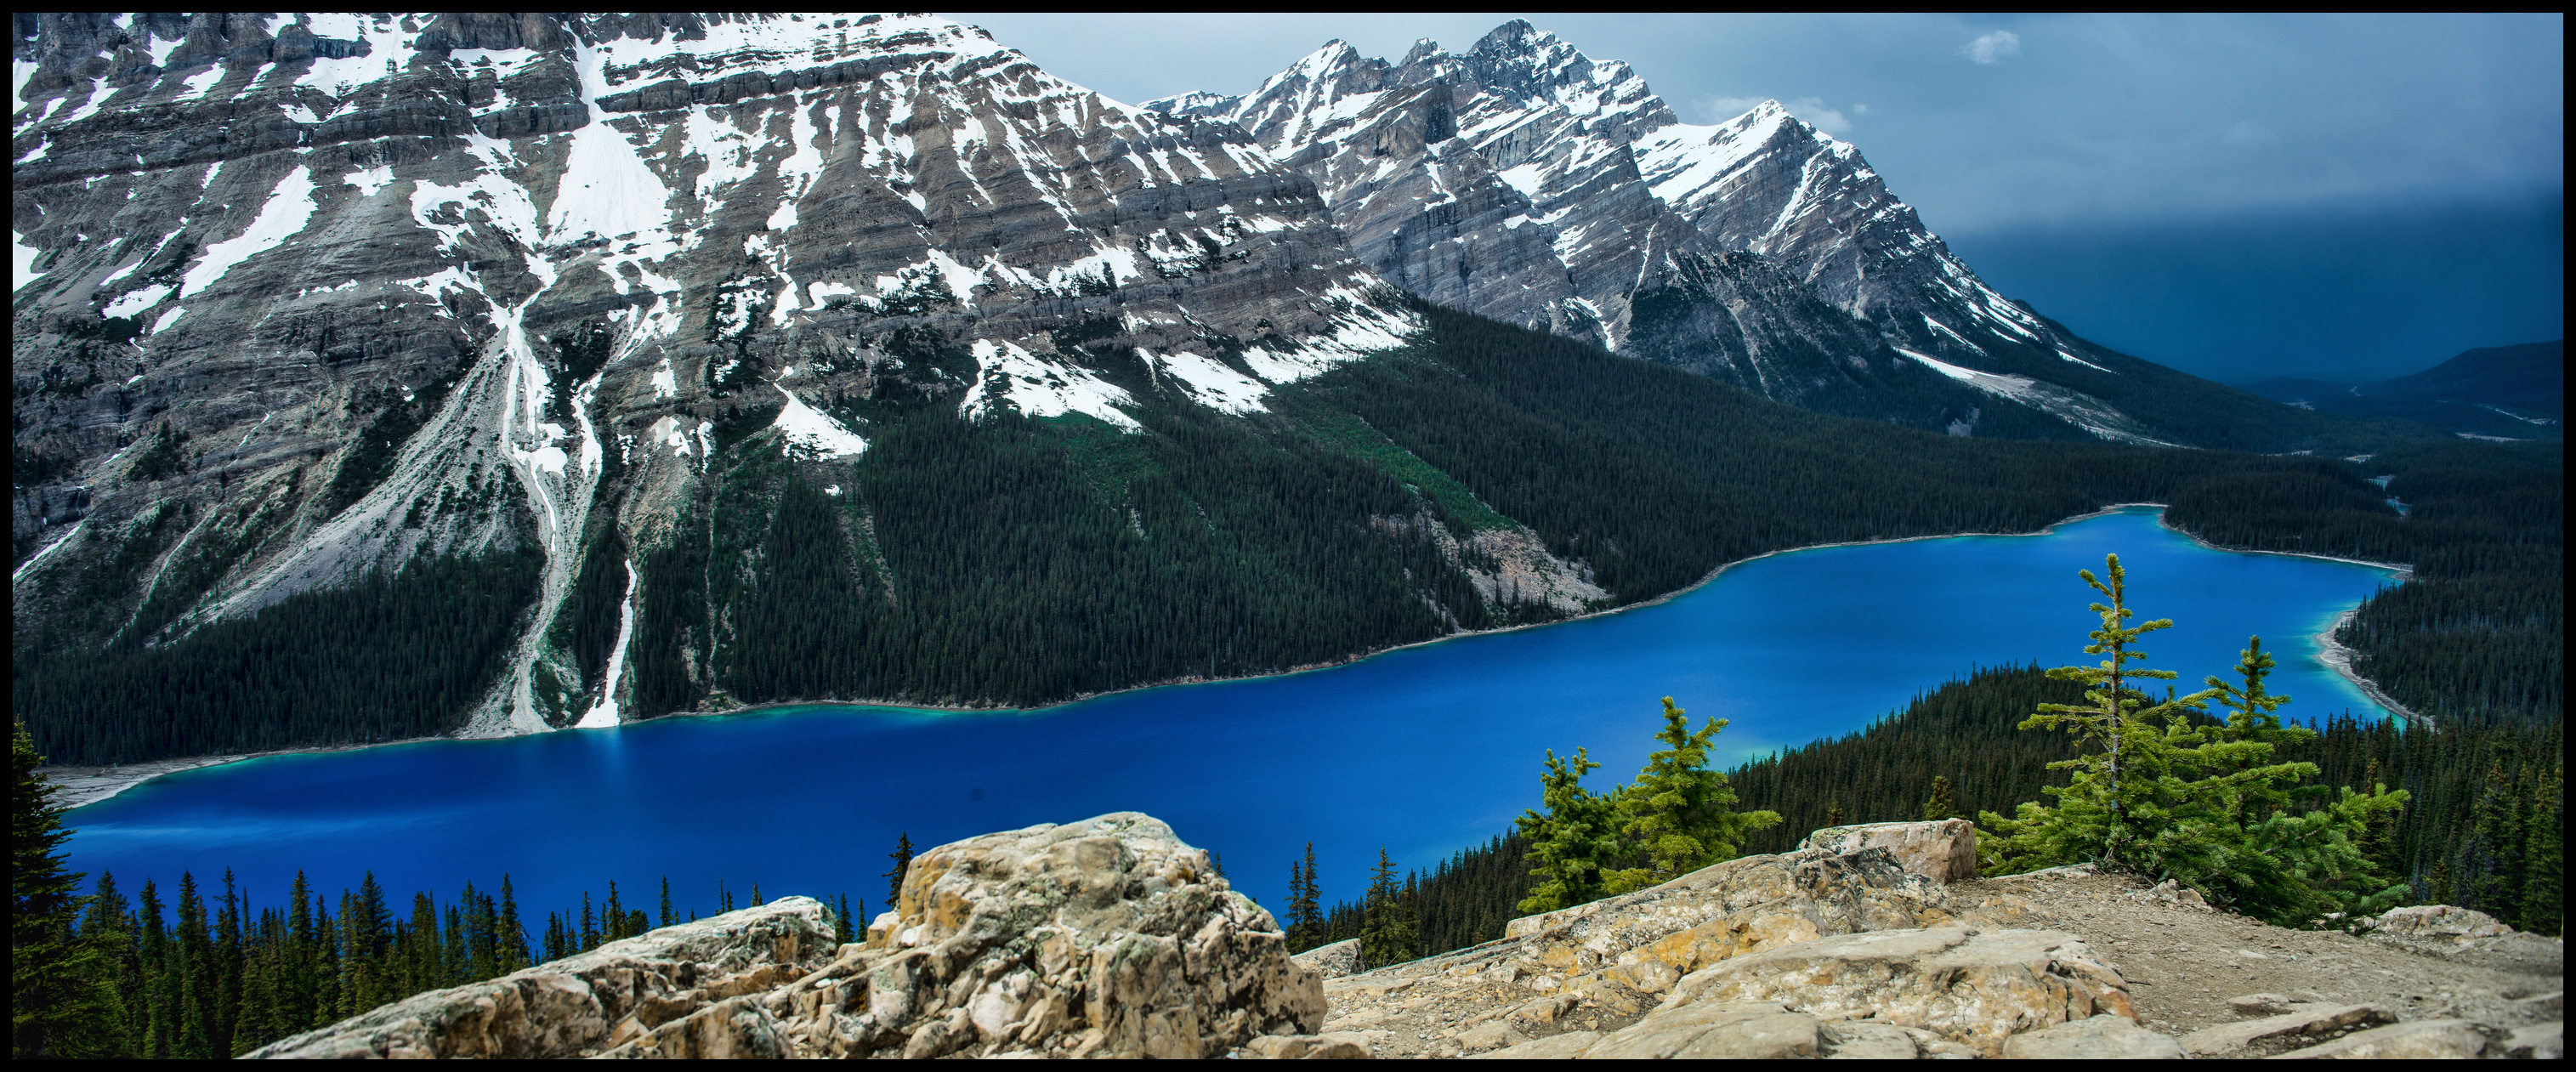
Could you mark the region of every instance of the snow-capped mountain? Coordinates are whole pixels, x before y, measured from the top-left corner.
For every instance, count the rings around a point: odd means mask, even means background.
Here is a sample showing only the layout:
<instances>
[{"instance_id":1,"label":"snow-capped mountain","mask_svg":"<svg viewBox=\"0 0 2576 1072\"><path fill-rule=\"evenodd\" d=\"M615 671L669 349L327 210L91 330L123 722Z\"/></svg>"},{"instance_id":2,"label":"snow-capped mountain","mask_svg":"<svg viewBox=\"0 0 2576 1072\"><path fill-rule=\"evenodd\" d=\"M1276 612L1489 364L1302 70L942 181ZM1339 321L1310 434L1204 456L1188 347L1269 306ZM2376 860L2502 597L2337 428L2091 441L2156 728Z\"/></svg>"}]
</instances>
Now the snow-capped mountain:
<instances>
[{"instance_id":1,"label":"snow-capped mountain","mask_svg":"<svg viewBox=\"0 0 2576 1072\"><path fill-rule=\"evenodd\" d=\"M1171 115L1240 124L1264 149L1312 177L1361 258L1387 280L1440 303L1596 341L1612 349L1697 369L1786 402L1969 432L2000 407L2114 442L2160 442L2157 435L2112 403L2093 396L2127 359L2102 353L1990 289L1892 194L1855 148L1797 119L1773 101L1717 126L1686 125L1627 63L1592 60L1565 41L1516 19L1458 53L1424 40L1399 62L1365 58L1345 42L1331 42L1239 98L1201 92L1147 104ZM2025 420L2004 422L2022 435L2036 430Z\"/></svg>"},{"instance_id":2,"label":"snow-capped mountain","mask_svg":"<svg viewBox=\"0 0 2576 1072\"><path fill-rule=\"evenodd\" d=\"M603 526L628 546L651 543L743 415L774 413L782 449L799 458L851 458L872 436L849 399L930 398L969 422L1006 408L1034 418L1080 415L1132 430L1139 391L1235 414L1261 411L1272 387L1401 341L1415 324L1341 241L1308 179L1272 160L1236 128L1133 109L1052 76L980 30L927 16L100 14L21 16L13 131L16 540L44 547L16 576L114 555L126 530L78 523L86 515L170 520L138 584L202 587L96 631L148 640L428 554L535 545L548 554L540 623L551 620ZM484 716L493 727L540 725L526 671L544 647L535 629L519 649L516 692ZM1113 385L1097 367L1112 352L1142 377ZM43 619L45 599L29 595L20 622Z\"/></svg>"}]
</instances>

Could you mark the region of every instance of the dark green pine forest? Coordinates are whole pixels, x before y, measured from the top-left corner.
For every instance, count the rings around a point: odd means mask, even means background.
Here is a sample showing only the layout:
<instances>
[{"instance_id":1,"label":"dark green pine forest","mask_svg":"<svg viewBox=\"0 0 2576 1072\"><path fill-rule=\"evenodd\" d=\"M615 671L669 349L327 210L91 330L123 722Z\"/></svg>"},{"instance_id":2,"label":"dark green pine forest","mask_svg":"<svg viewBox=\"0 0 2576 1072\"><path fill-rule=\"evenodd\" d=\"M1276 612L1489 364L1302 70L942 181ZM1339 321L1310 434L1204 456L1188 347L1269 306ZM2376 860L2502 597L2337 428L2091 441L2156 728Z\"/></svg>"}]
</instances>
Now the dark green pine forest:
<instances>
[{"instance_id":1,"label":"dark green pine forest","mask_svg":"<svg viewBox=\"0 0 2576 1072\"><path fill-rule=\"evenodd\" d=\"M1697 375L1425 304L1426 340L1274 392L1273 413L1238 419L1156 395L1140 364L1092 344L1109 377L1143 400L1140 436L1086 418L957 420L953 398L837 399L838 413L865 421L872 447L852 464L818 464L784 458L765 429L774 410L741 404L717 420L718 457L666 540L628 549L605 527L589 537L571 596L545 634L559 655L537 681L541 707L568 721L609 662L630 553L640 574L629 711L645 716L806 698L1028 707L1135 685L1310 667L1448 633L1564 616L1545 602L1477 594L1469 533L1525 525L1558 557L1583 563L1616 606L1683 589L1730 560L1813 543L1971 531L2026 531L2115 502L2168 501L2168 521L2216 544L2418 563L2419 579L2374 598L2346 631L2364 669L2404 705L2446 721L2556 720L2563 674L2558 445L2406 442L2361 460L1951 437L1784 407ZM103 622L13 632L13 703L56 762L93 763L418 736L451 729L498 672L536 594L532 556L430 561L157 643ZM954 371L972 366L960 342L917 328L879 343L917 366ZM111 593L149 552L148 532L123 575L115 558L65 583Z\"/></svg>"}]
</instances>

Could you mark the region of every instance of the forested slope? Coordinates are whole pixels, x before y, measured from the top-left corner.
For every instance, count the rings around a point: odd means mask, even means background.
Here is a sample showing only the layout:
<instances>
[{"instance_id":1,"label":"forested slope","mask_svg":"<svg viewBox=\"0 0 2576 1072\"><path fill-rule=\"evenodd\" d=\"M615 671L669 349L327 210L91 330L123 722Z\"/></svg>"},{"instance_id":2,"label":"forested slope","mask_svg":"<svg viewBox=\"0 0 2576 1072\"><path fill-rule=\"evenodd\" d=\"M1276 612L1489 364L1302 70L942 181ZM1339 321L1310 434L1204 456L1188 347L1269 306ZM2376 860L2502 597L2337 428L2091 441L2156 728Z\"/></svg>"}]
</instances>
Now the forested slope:
<instances>
[{"instance_id":1,"label":"forested slope","mask_svg":"<svg viewBox=\"0 0 2576 1072\"><path fill-rule=\"evenodd\" d=\"M2115 502L2172 501L2177 522L2219 543L2402 561L2430 547L2481 570L2492 560L2555 569L2528 517L2505 538L2476 520L2486 480L2537 482L2528 473L2465 477L2485 454L2411 462L2393 491L2428 496L2417 518L2399 519L2362 468L2339 460L1954 437L1791 409L1687 372L1419 303L1430 330L1414 345L1276 389L1271 412L1234 417L1157 388L1151 368L1100 353L1105 378L1137 397L1135 434L1079 414L1032 420L1006 410L961 422L949 404L906 393L836 399L835 415L869 430L870 449L851 461L815 461L783 449L755 390L718 418L707 472L670 526L630 550L596 529L534 690L548 719L567 725L598 688L619 623L625 555L636 563L635 628L619 689L630 717L800 699L1027 706L1151 682L1258 674L1335 661L1460 630L1540 620L1663 596L1736 559L1821 542L1973 531L2026 531ZM407 657L487 675L510 632L436 603L409 608L419 628L310 629L297 620L375 621L334 609L419 587L396 577L381 587L315 594L162 647L127 643L105 656L19 634L13 696L47 754L71 763L409 736L453 727L463 712L419 709L427 692L403 686ZM2443 711L2469 684L2439 675L2440 646L2460 631L2390 595L2362 617L2366 657L2423 669L2406 701ZM1486 534L1519 534L1600 595L1547 599L1505 585ZM240 649L282 666L328 666L279 704L263 670L217 654ZM923 333L901 343L921 368L972 367L959 342ZM2537 641L2556 635L2556 617L2536 612L2516 628L2538 673L2556 672ZM500 562L487 564L489 597L510 599L527 585ZM2412 535L2445 509L2461 518L2434 544ZM626 474L613 463L601 479L613 498Z\"/></svg>"}]
</instances>

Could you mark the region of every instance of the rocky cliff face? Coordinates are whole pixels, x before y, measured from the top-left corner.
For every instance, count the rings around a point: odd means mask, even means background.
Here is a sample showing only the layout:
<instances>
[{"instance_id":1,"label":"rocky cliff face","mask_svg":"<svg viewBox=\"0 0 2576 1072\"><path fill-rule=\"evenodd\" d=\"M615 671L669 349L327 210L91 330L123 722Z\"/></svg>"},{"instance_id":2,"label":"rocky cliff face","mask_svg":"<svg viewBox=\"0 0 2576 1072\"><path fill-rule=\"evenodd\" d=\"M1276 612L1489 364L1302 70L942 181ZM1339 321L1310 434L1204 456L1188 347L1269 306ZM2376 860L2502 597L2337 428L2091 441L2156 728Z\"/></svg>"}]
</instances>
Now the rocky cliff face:
<instances>
[{"instance_id":1,"label":"rocky cliff face","mask_svg":"<svg viewBox=\"0 0 2576 1072\"><path fill-rule=\"evenodd\" d=\"M1716 126L1684 124L1625 62L1592 60L1563 40L1516 19L1458 53L1424 40L1398 62L1366 58L1335 40L1240 97L1200 93L1149 104L1175 116L1235 121L1278 158L1312 177L1361 258L1387 280L1444 305L1595 341L1608 348L1681 366L1808 409L1891 418L1960 434L2069 435L2125 442L2161 442L2151 428L2096 395L2135 360L2102 352L1993 291L1889 190L1855 148L1793 117L1774 100Z\"/></svg>"},{"instance_id":2,"label":"rocky cliff face","mask_svg":"<svg viewBox=\"0 0 2576 1072\"><path fill-rule=\"evenodd\" d=\"M949 408L963 422L1004 411L1136 427L1124 408L1145 401L1257 414L1271 388L1398 341L1415 326L1341 242L1310 179L1273 162L1235 127L1131 109L1053 77L978 30L928 17L110 14L18 15L19 96L13 121L15 558L20 634L44 624L86 643L149 642L427 555L543 550L543 595L476 727L497 733L619 717L615 681L543 641L590 547L610 546L605 576L634 575L633 549L661 543L719 447L766 426L792 459L852 460L872 438L851 400L901 398ZM98 593L55 583L104 563L117 583ZM1152 399L1102 378L1102 361L1129 368Z\"/></svg>"}]
</instances>

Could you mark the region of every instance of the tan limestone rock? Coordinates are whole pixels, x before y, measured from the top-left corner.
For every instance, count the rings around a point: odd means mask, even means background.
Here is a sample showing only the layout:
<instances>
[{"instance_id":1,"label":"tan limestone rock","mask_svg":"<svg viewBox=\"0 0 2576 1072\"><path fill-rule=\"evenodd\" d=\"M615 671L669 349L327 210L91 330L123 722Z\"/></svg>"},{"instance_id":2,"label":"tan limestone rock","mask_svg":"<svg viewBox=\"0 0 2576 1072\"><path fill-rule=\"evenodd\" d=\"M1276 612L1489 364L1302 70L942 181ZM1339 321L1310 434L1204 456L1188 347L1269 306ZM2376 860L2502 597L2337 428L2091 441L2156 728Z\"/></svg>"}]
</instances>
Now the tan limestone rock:
<instances>
[{"instance_id":1,"label":"tan limestone rock","mask_svg":"<svg viewBox=\"0 0 2576 1072\"><path fill-rule=\"evenodd\" d=\"M2006 1040L2001 1055L2006 1059L2071 1060L2186 1059L2185 1048L2170 1037L2146 1029L2127 1017L2106 1013L2079 1020L2071 1020L2014 1036Z\"/></svg>"},{"instance_id":2,"label":"tan limestone rock","mask_svg":"<svg viewBox=\"0 0 2576 1072\"><path fill-rule=\"evenodd\" d=\"M2337 1005L2318 1003L2298 1003L2288 1006L2289 1011L2259 1019L2207 1028L2182 1036L2181 1046L2195 1055L2216 1055L2241 1049L2261 1041L2301 1035L2322 1035L2349 1028L2396 1022L2396 1012L2378 1005Z\"/></svg>"},{"instance_id":3,"label":"tan limestone rock","mask_svg":"<svg viewBox=\"0 0 2576 1072\"><path fill-rule=\"evenodd\" d=\"M1921 1056L1920 1048L1906 1030L1897 1026L1869 1021L1834 1021L1824 1023L1824 1037L1828 1051L1824 1056L1828 1059L1914 1060Z\"/></svg>"},{"instance_id":4,"label":"tan limestone rock","mask_svg":"<svg viewBox=\"0 0 2576 1072\"><path fill-rule=\"evenodd\" d=\"M1894 822L1827 827L1814 831L1800 844L1800 849L1818 849L1845 854L1882 847L1893 851L1904 870L1943 884L1977 877L1975 824L1962 818L1928 822Z\"/></svg>"},{"instance_id":5,"label":"tan limestone rock","mask_svg":"<svg viewBox=\"0 0 2576 1072\"><path fill-rule=\"evenodd\" d=\"M1373 1059L1375 1055L1368 1039L1357 1033L1340 1032L1308 1035L1271 1035L1255 1038L1245 1046L1243 1056L1259 1059Z\"/></svg>"},{"instance_id":6,"label":"tan limestone rock","mask_svg":"<svg viewBox=\"0 0 2576 1072\"><path fill-rule=\"evenodd\" d=\"M2443 1019L2406 1022L2363 1031L2324 1044L2279 1055L2275 1059L2475 1059L2483 1054L2490 1043L2486 1033L2473 1020Z\"/></svg>"},{"instance_id":7,"label":"tan limestone rock","mask_svg":"<svg viewBox=\"0 0 2576 1072\"><path fill-rule=\"evenodd\" d=\"M1789 1011L1774 1003L1747 1002L1743 1003L1708 1003L1660 1009L1636 1024L1595 1043L1583 1055L1584 1059L1771 1059L1816 1057L1822 1045L1821 1026L1814 1017Z\"/></svg>"},{"instance_id":8,"label":"tan limestone rock","mask_svg":"<svg viewBox=\"0 0 2576 1072\"><path fill-rule=\"evenodd\" d=\"M1982 932L1960 927L1851 933L1767 950L1725 961L1682 978L1664 1002L1667 1009L1699 1004L1775 1002L1824 1018L1873 1016L1885 1022L1924 1028L1992 1056L2010 1035L2104 1012L2134 1016L2123 980L2076 937L2065 932L2013 930Z\"/></svg>"},{"instance_id":9,"label":"tan limestone rock","mask_svg":"<svg viewBox=\"0 0 2576 1072\"><path fill-rule=\"evenodd\" d=\"M2256 1017L2278 1015L2292 1011L2293 1007L2304 1003L2296 999L2279 994L2261 993L2228 998L2227 1003L2232 1012L2240 1016Z\"/></svg>"},{"instance_id":10,"label":"tan limestone rock","mask_svg":"<svg viewBox=\"0 0 2576 1072\"><path fill-rule=\"evenodd\" d=\"M1540 1060L1580 1058L1601 1040L1600 1033L1592 1031L1574 1031L1516 1045L1505 1049L1468 1055L1468 1059Z\"/></svg>"},{"instance_id":11,"label":"tan limestone rock","mask_svg":"<svg viewBox=\"0 0 2576 1072\"><path fill-rule=\"evenodd\" d=\"M2563 1022L2551 1022L2523 1027L2514 1031L2503 1045L2507 1056L2522 1059L2559 1060L2564 1058L2563 1037Z\"/></svg>"}]
</instances>

